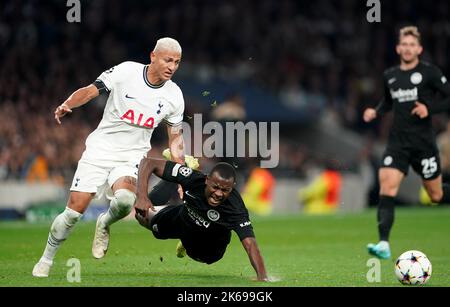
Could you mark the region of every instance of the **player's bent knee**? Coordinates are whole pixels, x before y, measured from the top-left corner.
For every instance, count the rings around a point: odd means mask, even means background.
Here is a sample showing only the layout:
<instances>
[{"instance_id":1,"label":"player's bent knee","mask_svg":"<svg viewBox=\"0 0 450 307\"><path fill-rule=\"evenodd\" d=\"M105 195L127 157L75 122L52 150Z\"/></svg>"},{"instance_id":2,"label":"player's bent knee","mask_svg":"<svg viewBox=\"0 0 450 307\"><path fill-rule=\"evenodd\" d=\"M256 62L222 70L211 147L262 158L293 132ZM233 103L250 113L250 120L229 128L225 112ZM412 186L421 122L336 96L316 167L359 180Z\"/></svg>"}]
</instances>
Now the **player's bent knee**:
<instances>
[{"instance_id":1,"label":"player's bent knee","mask_svg":"<svg viewBox=\"0 0 450 307\"><path fill-rule=\"evenodd\" d=\"M66 220L66 224L70 225L74 225L75 224L81 219L82 215L82 214L78 212L67 207L66 207L63 213Z\"/></svg>"},{"instance_id":2,"label":"player's bent knee","mask_svg":"<svg viewBox=\"0 0 450 307\"><path fill-rule=\"evenodd\" d=\"M93 196L89 193L79 192L71 192L67 203L67 208L71 209L72 210L81 214L83 214L89 205L90 202Z\"/></svg>"},{"instance_id":3,"label":"player's bent knee","mask_svg":"<svg viewBox=\"0 0 450 307\"><path fill-rule=\"evenodd\" d=\"M387 186L389 187L381 187L380 191L380 195L394 197L397 195L398 189L397 187L391 187Z\"/></svg>"},{"instance_id":4,"label":"player's bent knee","mask_svg":"<svg viewBox=\"0 0 450 307\"><path fill-rule=\"evenodd\" d=\"M64 240L67 236L68 231L82 218L82 214L70 208L66 207L64 211L56 217L51 226L50 231L54 239L59 240Z\"/></svg>"},{"instance_id":5,"label":"player's bent knee","mask_svg":"<svg viewBox=\"0 0 450 307\"><path fill-rule=\"evenodd\" d=\"M433 203L439 203L441 200L443 196L443 192L441 191L433 191L428 193L430 194L429 195Z\"/></svg>"},{"instance_id":6,"label":"player's bent knee","mask_svg":"<svg viewBox=\"0 0 450 307\"><path fill-rule=\"evenodd\" d=\"M388 179L387 180L380 182L380 195L382 195L394 197L397 195L399 188L399 184L396 183Z\"/></svg>"},{"instance_id":7,"label":"player's bent knee","mask_svg":"<svg viewBox=\"0 0 450 307\"><path fill-rule=\"evenodd\" d=\"M119 189L113 194L116 198L116 200L117 206L120 211L124 213L130 213L136 199L136 194L132 192L127 189Z\"/></svg>"}]
</instances>

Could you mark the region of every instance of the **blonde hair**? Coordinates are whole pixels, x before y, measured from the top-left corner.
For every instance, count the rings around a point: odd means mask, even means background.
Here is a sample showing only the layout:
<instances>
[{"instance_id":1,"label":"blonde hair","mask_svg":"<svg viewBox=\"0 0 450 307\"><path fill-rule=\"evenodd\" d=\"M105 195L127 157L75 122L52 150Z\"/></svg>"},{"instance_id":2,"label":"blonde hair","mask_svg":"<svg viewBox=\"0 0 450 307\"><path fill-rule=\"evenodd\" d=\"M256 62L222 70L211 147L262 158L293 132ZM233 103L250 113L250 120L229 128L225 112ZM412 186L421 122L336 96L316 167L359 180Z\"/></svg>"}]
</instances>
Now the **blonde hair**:
<instances>
[{"instance_id":1,"label":"blonde hair","mask_svg":"<svg viewBox=\"0 0 450 307\"><path fill-rule=\"evenodd\" d=\"M157 40L156 44L154 48L153 52L160 51L164 50L167 51L177 52L181 54L182 53L182 49L178 41L172 38L168 37L164 37Z\"/></svg>"},{"instance_id":2,"label":"blonde hair","mask_svg":"<svg viewBox=\"0 0 450 307\"><path fill-rule=\"evenodd\" d=\"M415 26L408 26L401 28L399 32L399 43L401 39L406 36L412 36L416 38L418 41L420 45L421 43L421 35L417 27Z\"/></svg>"}]
</instances>

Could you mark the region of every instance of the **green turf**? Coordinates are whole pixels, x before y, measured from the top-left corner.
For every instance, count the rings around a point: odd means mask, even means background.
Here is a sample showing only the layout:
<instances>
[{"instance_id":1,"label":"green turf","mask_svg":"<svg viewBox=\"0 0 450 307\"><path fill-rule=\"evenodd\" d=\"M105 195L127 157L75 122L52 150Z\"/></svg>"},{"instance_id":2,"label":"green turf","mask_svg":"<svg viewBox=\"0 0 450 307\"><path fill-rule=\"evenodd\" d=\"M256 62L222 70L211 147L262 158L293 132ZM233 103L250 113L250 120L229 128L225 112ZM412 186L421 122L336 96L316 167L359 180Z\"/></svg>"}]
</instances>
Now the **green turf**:
<instances>
[{"instance_id":1,"label":"green turf","mask_svg":"<svg viewBox=\"0 0 450 307\"><path fill-rule=\"evenodd\" d=\"M394 260L381 261L381 283L368 283L366 276L369 269L367 262L370 258L366 250L367 243L376 241L377 235L374 209L360 214L310 217L299 215L264 218L253 217L255 232L270 275L281 281L265 284L252 281L255 275L244 250L235 234L223 259L214 265L201 264L187 258L179 259L175 256L176 240L157 240L146 230L133 221L119 223L113 226L110 250L103 260L94 260L91 255L91 243L95 224L81 222L57 254L50 278L38 279L31 276L32 267L40 256L47 238L49 224L30 224L23 222L0 222L0 286L192 286L196 287L211 286L396 286L402 286L396 279L393 272ZM450 286L450 208L444 208L398 209L391 241L393 257L399 256L404 251L413 249L420 250L427 254L433 265L433 274L427 286ZM66 276L70 267L66 266L69 258L78 258L81 263L81 283L69 283Z\"/></svg>"}]
</instances>

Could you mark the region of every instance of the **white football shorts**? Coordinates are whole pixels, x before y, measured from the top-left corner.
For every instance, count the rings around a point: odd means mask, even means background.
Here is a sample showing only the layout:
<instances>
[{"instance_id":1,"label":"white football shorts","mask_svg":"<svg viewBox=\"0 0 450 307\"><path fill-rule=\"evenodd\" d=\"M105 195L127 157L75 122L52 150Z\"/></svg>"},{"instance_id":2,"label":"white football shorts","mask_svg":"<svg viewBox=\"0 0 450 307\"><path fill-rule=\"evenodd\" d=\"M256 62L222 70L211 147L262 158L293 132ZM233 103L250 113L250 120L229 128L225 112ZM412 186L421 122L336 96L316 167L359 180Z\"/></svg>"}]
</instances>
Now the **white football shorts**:
<instances>
[{"instance_id":1,"label":"white football shorts","mask_svg":"<svg viewBox=\"0 0 450 307\"><path fill-rule=\"evenodd\" d=\"M74 175L70 191L86 192L91 193L96 193L95 198L97 199L102 198L104 194L108 199L112 199L113 195L111 188L116 181L121 177L128 176L137 179L140 160L123 162L112 161L106 164L104 160L99 164L81 159L78 163L77 169Z\"/></svg>"}]
</instances>

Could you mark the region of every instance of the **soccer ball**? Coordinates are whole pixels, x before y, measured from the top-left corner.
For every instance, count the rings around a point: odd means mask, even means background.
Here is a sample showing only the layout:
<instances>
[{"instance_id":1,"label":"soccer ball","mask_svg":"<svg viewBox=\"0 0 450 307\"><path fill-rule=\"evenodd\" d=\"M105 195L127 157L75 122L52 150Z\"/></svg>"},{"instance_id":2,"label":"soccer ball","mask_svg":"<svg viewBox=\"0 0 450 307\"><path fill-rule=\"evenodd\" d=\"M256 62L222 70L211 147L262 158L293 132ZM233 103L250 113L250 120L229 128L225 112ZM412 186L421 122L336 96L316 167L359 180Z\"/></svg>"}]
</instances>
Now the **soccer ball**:
<instances>
[{"instance_id":1,"label":"soccer ball","mask_svg":"<svg viewBox=\"0 0 450 307\"><path fill-rule=\"evenodd\" d=\"M396 261L395 266L395 273L398 279L402 284L419 285L424 284L430 279L432 272L432 267L431 263L425 254L419 251L414 250L410 250L400 255Z\"/></svg>"}]
</instances>

